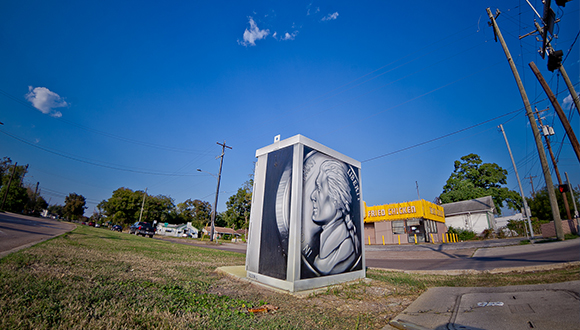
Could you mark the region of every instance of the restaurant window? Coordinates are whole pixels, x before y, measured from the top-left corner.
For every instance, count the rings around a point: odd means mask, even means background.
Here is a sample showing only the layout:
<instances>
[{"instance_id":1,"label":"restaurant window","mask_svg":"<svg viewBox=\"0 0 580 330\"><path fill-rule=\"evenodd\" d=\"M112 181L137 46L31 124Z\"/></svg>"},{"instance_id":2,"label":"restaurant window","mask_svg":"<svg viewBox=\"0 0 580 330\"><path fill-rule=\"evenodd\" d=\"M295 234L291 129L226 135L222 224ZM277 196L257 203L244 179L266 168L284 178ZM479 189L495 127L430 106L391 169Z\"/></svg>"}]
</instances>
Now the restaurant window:
<instances>
[{"instance_id":1,"label":"restaurant window","mask_svg":"<svg viewBox=\"0 0 580 330\"><path fill-rule=\"evenodd\" d=\"M396 235L405 234L405 221L403 220L399 220L397 221L392 221L392 233Z\"/></svg>"}]
</instances>

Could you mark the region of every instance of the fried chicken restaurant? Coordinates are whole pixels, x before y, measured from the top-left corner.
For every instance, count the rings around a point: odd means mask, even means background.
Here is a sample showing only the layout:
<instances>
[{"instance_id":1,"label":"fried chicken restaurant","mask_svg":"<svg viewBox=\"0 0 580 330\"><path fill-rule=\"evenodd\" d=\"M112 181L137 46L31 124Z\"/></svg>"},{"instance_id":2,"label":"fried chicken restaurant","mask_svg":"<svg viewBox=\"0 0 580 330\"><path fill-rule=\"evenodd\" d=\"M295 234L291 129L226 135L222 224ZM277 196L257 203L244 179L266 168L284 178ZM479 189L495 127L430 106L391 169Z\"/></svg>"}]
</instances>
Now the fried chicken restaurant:
<instances>
[{"instance_id":1,"label":"fried chicken restaurant","mask_svg":"<svg viewBox=\"0 0 580 330\"><path fill-rule=\"evenodd\" d=\"M423 200L417 200L417 201L389 204L367 207L365 202L364 231L364 238L365 244L375 245L376 244L393 244L416 243L426 242L439 243L443 242L443 238L447 230L445 223L444 210L442 206Z\"/></svg>"}]
</instances>

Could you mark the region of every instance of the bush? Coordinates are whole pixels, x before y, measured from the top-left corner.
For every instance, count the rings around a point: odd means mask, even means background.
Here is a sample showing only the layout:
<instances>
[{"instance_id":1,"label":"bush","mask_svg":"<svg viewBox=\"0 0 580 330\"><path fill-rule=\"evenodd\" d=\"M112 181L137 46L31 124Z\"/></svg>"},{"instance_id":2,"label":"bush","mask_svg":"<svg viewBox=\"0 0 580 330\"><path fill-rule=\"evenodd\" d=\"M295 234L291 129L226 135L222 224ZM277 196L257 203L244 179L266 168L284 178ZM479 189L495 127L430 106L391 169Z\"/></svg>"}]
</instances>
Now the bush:
<instances>
[{"instance_id":1,"label":"bush","mask_svg":"<svg viewBox=\"0 0 580 330\"><path fill-rule=\"evenodd\" d=\"M448 229L448 232L451 233L457 234L459 240L461 241L476 240L477 236L475 232L469 230L463 229L453 228L451 225Z\"/></svg>"}]
</instances>

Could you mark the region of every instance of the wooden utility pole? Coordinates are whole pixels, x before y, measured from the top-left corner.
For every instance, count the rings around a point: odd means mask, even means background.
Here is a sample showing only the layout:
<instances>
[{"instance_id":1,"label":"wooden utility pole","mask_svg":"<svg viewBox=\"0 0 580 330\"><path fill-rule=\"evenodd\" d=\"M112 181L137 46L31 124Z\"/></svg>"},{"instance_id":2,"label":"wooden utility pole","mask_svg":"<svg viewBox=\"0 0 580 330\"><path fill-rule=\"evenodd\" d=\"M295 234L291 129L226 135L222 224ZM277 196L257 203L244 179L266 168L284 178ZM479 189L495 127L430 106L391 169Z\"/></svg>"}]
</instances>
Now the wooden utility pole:
<instances>
[{"instance_id":1,"label":"wooden utility pole","mask_svg":"<svg viewBox=\"0 0 580 330\"><path fill-rule=\"evenodd\" d=\"M223 160L225 153L225 148L233 149L232 148L232 147L226 145L225 140L223 143L215 142L219 145L222 146L222 154L217 158L220 158L220 166L218 175L217 186L216 194L215 199L214 208L211 219L211 224L210 241L213 241L214 237L215 227L215 219L217 211L217 207L219 191L220 184L221 178L221 174L223 162Z\"/></svg>"},{"instance_id":2,"label":"wooden utility pole","mask_svg":"<svg viewBox=\"0 0 580 330\"><path fill-rule=\"evenodd\" d=\"M11 185L11 183L15 174L17 166L17 161L14 165L14 167L11 175L9 179L5 194L4 195L1 207L0 206L0 210L4 210L5 202L7 198L8 193Z\"/></svg>"},{"instance_id":3,"label":"wooden utility pole","mask_svg":"<svg viewBox=\"0 0 580 330\"><path fill-rule=\"evenodd\" d=\"M148 190L147 186L143 197L141 209L140 211L139 222L141 222L142 218L142 217L144 206L145 199L147 195L147 188Z\"/></svg>"},{"instance_id":4,"label":"wooden utility pole","mask_svg":"<svg viewBox=\"0 0 580 330\"><path fill-rule=\"evenodd\" d=\"M545 153L538 128L527 95L512 57L496 22L494 16L488 7L486 10L491 21L490 25L493 27L495 36L499 39L515 79L523 101L525 106L526 112L531 125L542 168L545 180L555 225L555 229L558 240L564 240L564 235L555 193L553 187L554 187Z\"/></svg>"},{"instance_id":5,"label":"wooden utility pole","mask_svg":"<svg viewBox=\"0 0 580 330\"><path fill-rule=\"evenodd\" d=\"M557 99L551 90L549 86L536 66L533 61L528 64L532 70L540 83L555 109L556 113L557 113L575 152L578 160L580 163L580 145L565 114L560 105Z\"/></svg>"},{"instance_id":6,"label":"wooden utility pole","mask_svg":"<svg viewBox=\"0 0 580 330\"><path fill-rule=\"evenodd\" d=\"M577 94L573 85L567 74L566 70L565 70L563 65L560 63L558 67L558 69L564 80L566 84L578 112L580 115L580 102L578 94ZM535 25L538 32L541 34L543 33L543 28L536 22L534 22ZM547 49L551 52L555 51L554 50L548 42L547 47Z\"/></svg>"},{"instance_id":7,"label":"wooden utility pole","mask_svg":"<svg viewBox=\"0 0 580 330\"><path fill-rule=\"evenodd\" d=\"M533 182L533 178L538 177L536 176L531 176L531 175L527 177L524 178L529 178L530 180L530 182L532 190L532 195L535 199L535 192Z\"/></svg>"},{"instance_id":8,"label":"wooden utility pole","mask_svg":"<svg viewBox=\"0 0 580 330\"><path fill-rule=\"evenodd\" d=\"M546 142L547 148L551 157L551 158L558 181L558 185L562 185L562 181L557 164L549 139L547 135L543 135ZM569 206L567 199L566 192L561 192L567 214L568 219L572 219ZM537 115L540 126L544 126L541 119L540 112L536 110L535 114Z\"/></svg>"}]
</instances>

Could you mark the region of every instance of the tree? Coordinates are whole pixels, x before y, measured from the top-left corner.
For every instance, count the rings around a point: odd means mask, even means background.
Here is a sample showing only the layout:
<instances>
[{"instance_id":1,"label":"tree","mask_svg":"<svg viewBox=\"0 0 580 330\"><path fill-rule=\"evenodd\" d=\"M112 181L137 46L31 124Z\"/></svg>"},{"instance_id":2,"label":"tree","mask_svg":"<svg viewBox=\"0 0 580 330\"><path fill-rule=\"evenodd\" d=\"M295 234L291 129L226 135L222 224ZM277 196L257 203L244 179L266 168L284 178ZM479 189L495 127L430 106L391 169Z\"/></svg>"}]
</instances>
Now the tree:
<instances>
[{"instance_id":1,"label":"tree","mask_svg":"<svg viewBox=\"0 0 580 330\"><path fill-rule=\"evenodd\" d=\"M22 184L24 177L27 172L27 168L24 166L14 166L10 158L4 156L0 162L0 207L6 195L6 199L4 205L4 210L17 213L22 213L26 205L29 201L29 199L26 188L22 186ZM10 187L8 184L10 181Z\"/></svg>"},{"instance_id":2,"label":"tree","mask_svg":"<svg viewBox=\"0 0 580 330\"><path fill-rule=\"evenodd\" d=\"M27 214L31 214L36 216L40 215L41 212L48 207L48 204L44 198L35 193L36 189L31 186L26 187L28 197L28 201L25 206L24 212Z\"/></svg>"},{"instance_id":3,"label":"tree","mask_svg":"<svg viewBox=\"0 0 580 330\"><path fill-rule=\"evenodd\" d=\"M64 216L64 206L55 204L56 205L52 205L48 206L48 209L49 213L58 217L61 218Z\"/></svg>"},{"instance_id":4,"label":"tree","mask_svg":"<svg viewBox=\"0 0 580 330\"><path fill-rule=\"evenodd\" d=\"M479 198L479 197L492 196L497 211L501 216L501 210L505 202L510 209L518 210L521 208L522 202L520 195L516 192L501 186L507 184L507 171L494 163L483 163L478 154L471 154L461 157L461 161L455 161L454 166L454 170L443 188L443 192L439 197L442 203L448 203Z\"/></svg>"},{"instance_id":5,"label":"tree","mask_svg":"<svg viewBox=\"0 0 580 330\"><path fill-rule=\"evenodd\" d=\"M74 193L70 193L65 199L65 204L63 209L65 217L70 219L75 220L81 219L84 215L84 211L87 207L86 206L86 200L84 196Z\"/></svg>"},{"instance_id":6,"label":"tree","mask_svg":"<svg viewBox=\"0 0 580 330\"><path fill-rule=\"evenodd\" d=\"M228 225L228 227L233 227L234 229L247 228L248 226L251 207L251 201L252 197L251 188L251 182L247 180L241 188L239 188L236 194L231 196L226 203L227 209L223 214L224 218Z\"/></svg>"},{"instance_id":7,"label":"tree","mask_svg":"<svg viewBox=\"0 0 580 330\"><path fill-rule=\"evenodd\" d=\"M203 228L211 219L211 212L212 208L210 203L196 199L196 200L187 199L185 202L177 204L176 212L179 217L180 222L191 222L193 226L199 229Z\"/></svg>"},{"instance_id":8,"label":"tree","mask_svg":"<svg viewBox=\"0 0 580 330\"><path fill-rule=\"evenodd\" d=\"M134 191L128 188L121 187L113 192L112 197L99 203L98 207L102 209L105 216L112 222L116 224L131 224L139 220L144 193L144 191ZM142 216L142 221L153 222L153 221L164 222L170 222L174 223L175 219L171 212L175 207L171 198L162 195L152 196L146 196Z\"/></svg>"},{"instance_id":9,"label":"tree","mask_svg":"<svg viewBox=\"0 0 580 330\"><path fill-rule=\"evenodd\" d=\"M532 215L542 221L552 221L553 219L552 211L546 187L544 187L536 192L534 198L526 198ZM561 219L566 219L567 215L562 196L558 189L558 185L555 185L554 188ZM576 205L580 207L580 189L574 189L574 196L576 200ZM571 213L574 213L571 192L565 192L566 196L570 206L572 208Z\"/></svg>"}]
</instances>

